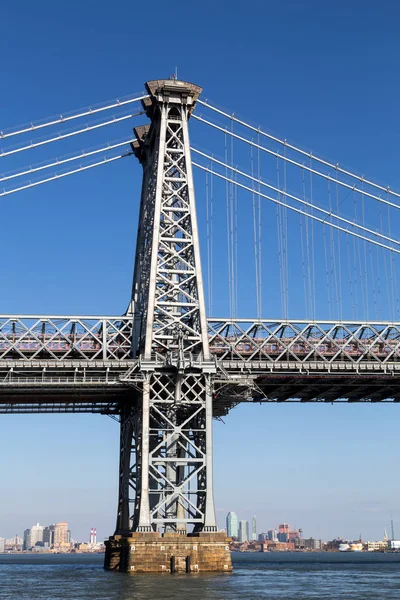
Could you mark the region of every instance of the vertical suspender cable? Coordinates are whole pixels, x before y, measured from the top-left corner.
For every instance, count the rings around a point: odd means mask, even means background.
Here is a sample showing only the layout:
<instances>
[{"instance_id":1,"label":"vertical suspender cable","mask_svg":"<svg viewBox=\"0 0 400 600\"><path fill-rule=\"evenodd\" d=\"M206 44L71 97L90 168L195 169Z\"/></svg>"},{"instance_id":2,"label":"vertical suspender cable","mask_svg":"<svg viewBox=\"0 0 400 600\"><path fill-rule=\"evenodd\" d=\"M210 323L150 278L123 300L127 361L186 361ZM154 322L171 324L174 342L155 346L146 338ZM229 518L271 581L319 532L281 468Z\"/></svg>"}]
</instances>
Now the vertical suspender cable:
<instances>
[{"instance_id":1,"label":"vertical suspender cable","mask_svg":"<svg viewBox=\"0 0 400 600\"><path fill-rule=\"evenodd\" d=\"M281 305L282 309L282 313L284 313L284 295L283 272L283 267L282 244L282 217L281 210L283 208L279 205L277 205L276 213L277 213L278 244L278 259L279 269L280 291ZM280 191L280 164L277 158L277 186ZM283 195L279 194L279 199L282 200L282 196Z\"/></svg>"},{"instance_id":2,"label":"vertical suspender cable","mask_svg":"<svg viewBox=\"0 0 400 600\"><path fill-rule=\"evenodd\" d=\"M206 203L206 221L207 243L207 274L208 310L208 314L211 315L212 314L211 307L211 273L210 264L211 260L210 243L210 211L209 188L209 174L207 170L205 173ZM210 169L212 166L210 164Z\"/></svg>"},{"instance_id":3,"label":"vertical suspender cable","mask_svg":"<svg viewBox=\"0 0 400 600\"><path fill-rule=\"evenodd\" d=\"M210 182L210 269L209 267L210 273L210 314L213 315L213 207L214 185L214 177L211 171ZM212 172L212 165L211 170Z\"/></svg>"},{"instance_id":4,"label":"vertical suspender cable","mask_svg":"<svg viewBox=\"0 0 400 600\"><path fill-rule=\"evenodd\" d=\"M314 226L314 222L312 219L311 228L311 236L312 258L312 318L316 321L316 301L315 278L315 249ZM313 175L310 170L310 202L313 203ZM312 159L310 156L310 166L312 169ZM313 212L311 208L311 214Z\"/></svg>"},{"instance_id":5,"label":"vertical suspender cable","mask_svg":"<svg viewBox=\"0 0 400 600\"><path fill-rule=\"evenodd\" d=\"M376 247L375 252L375 257L377 269L377 318L378 320L383 318L382 312L382 308L381 285L381 275L380 268L381 270L379 249L380 248Z\"/></svg>"},{"instance_id":6,"label":"vertical suspender cable","mask_svg":"<svg viewBox=\"0 0 400 600\"><path fill-rule=\"evenodd\" d=\"M310 227L308 218L305 219L306 231L306 241L307 259L307 263L308 297L308 318L311 319L312 317L312 288L311 265L310 246L309 235L309 231ZM307 214L310 210L309 207L306 207Z\"/></svg>"},{"instance_id":7,"label":"vertical suspender cable","mask_svg":"<svg viewBox=\"0 0 400 600\"><path fill-rule=\"evenodd\" d=\"M253 229L254 251L255 273L256 304L258 318L260 318L260 308L259 285L258 262L258 235L256 213L256 203L254 187L254 181L252 181L252 201L253 223ZM253 148L251 145L250 149L251 171L252 178L254 178L254 165Z\"/></svg>"},{"instance_id":8,"label":"vertical suspender cable","mask_svg":"<svg viewBox=\"0 0 400 600\"><path fill-rule=\"evenodd\" d=\"M284 221L283 224L284 225L283 232L283 252L284 274L284 297L285 301L284 306L284 318L287 319L288 317L288 282L289 278L288 267L288 224L287 209L283 208ZM286 204L287 200L286 192L287 190L287 163L285 159L284 164L284 201ZM284 155L286 159L286 143L284 146Z\"/></svg>"},{"instance_id":9,"label":"vertical suspender cable","mask_svg":"<svg viewBox=\"0 0 400 600\"><path fill-rule=\"evenodd\" d=\"M238 309L238 192L239 188L236 184L234 187L234 250L235 280L234 292L235 306L235 317L237 317ZM237 182L237 174L235 174L235 179Z\"/></svg>"},{"instance_id":10,"label":"vertical suspender cable","mask_svg":"<svg viewBox=\"0 0 400 600\"><path fill-rule=\"evenodd\" d=\"M229 185L228 181L225 182L226 202L226 212L227 234L227 243L228 265L228 287L229 307L230 317L233 318L233 312L231 290L231 259L230 236L230 220L229 197ZM225 132L225 162L227 166L228 164L228 156L227 139L227 135ZM228 166L226 168L226 176L228 179Z\"/></svg>"},{"instance_id":11,"label":"vertical suspender cable","mask_svg":"<svg viewBox=\"0 0 400 600\"><path fill-rule=\"evenodd\" d=\"M365 288L365 318L368 319L370 318L369 311L369 291L368 280L367 257L367 247L365 239L363 244L364 252L364 272L365 282L364 280ZM362 213L362 223L365 227L365 209L364 196L363 192L364 190L364 186L363 181L361 185L362 189L361 201Z\"/></svg>"},{"instance_id":12,"label":"vertical suspender cable","mask_svg":"<svg viewBox=\"0 0 400 600\"><path fill-rule=\"evenodd\" d=\"M357 268L357 250L359 251L360 247L356 245L356 241L354 238L353 242L354 256L354 287L356 299L356 319L365 318L365 314L360 317L359 304L358 297L359 299L359 290L361 295L361 299L363 298L362 293L361 279L358 281L357 273L359 273L361 278L361 267L359 263ZM357 209L356 200L354 192L353 193L354 220L357 222ZM358 262L360 263L360 258ZM358 256L359 259L359 252Z\"/></svg>"},{"instance_id":13,"label":"vertical suspender cable","mask_svg":"<svg viewBox=\"0 0 400 600\"><path fill-rule=\"evenodd\" d=\"M350 287L351 307L351 313L352 319L356 319L355 310L354 298L353 289L353 275L351 261L351 256L349 244L349 236L350 235L346 234L346 248L347 252L348 270L349 283Z\"/></svg>"},{"instance_id":14,"label":"vertical suspender cable","mask_svg":"<svg viewBox=\"0 0 400 600\"><path fill-rule=\"evenodd\" d=\"M256 301L257 315L260 319L259 290L258 260L258 235L256 213L256 203L254 187L254 181L252 181L252 200L253 222L253 229L254 251L255 273L255 279ZM254 163L253 150L252 146L250 150L251 170L251 174L254 179Z\"/></svg>"},{"instance_id":15,"label":"vertical suspender cable","mask_svg":"<svg viewBox=\"0 0 400 600\"><path fill-rule=\"evenodd\" d=\"M262 268L262 218L261 197L260 193L261 187L259 182L258 188L258 260L259 264L258 268L259 282L259 296L260 318L261 320L262 312L262 295L263 291ZM260 152L260 134L258 134L258 181L261 182L261 175Z\"/></svg>"},{"instance_id":16,"label":"vertical suspender cable","mask_svg":"<svg viewBox=\"0 0 400 600\"><path fill-rule=\"evenodd\" d=\"M369 255L369 260L371 275L372 289L373 299L374 315L374 319L377 320L378 318L377 295L376 284L377 282L374 275L374 266L373 261L371 244L368 244L367 251L368 249ZM379 274L378 276L378 286L379 284Z\"/></svg>"},{"instance_id":17,"label":"vertical suspender cable","mask_svg":"<svg viewBox=\"0 0 400 600\"><path fill-rule=\"evenodd\" d=\"M334 233L333 228L330 228L330 252L331 260L330 258L331 266L331 289L333 290L332 299L332 303L335 302L336 308L336 315L334 318L338 319L339 314L338 286L337 278L336 259L335 246ZM328 195L329 209L332 213L331 188L331 183L328 179ZM332 215L330 218L332 224Z\"/></svg>"},{"instance_id":18,"label":"vertical suspender cable","mask_svg":"<svg viewBox=\"0 0 400 600\"><path fill-rule=\"evenodd\" d=\"M396 312L398 318L399 314L399 310L397 290L396 280L395 259L394 254L391 250L390 255L390 261L391 283L392 307L392 320L396 320ZM388 206L387 214L389 235L391 235L391 222L390 207Z\"/></svg>"},{"instance_id":19,"label":"vertical suspender cable","mask_svg":"<svg viewBox=\"0 0 400 600\"><path fill-rule=\"evenodd\" d=\"M230 188L230 233L231 239L230 243L231 247L231 287L232 307L233 317L236 317L235 289L235 251L234 228L234 192L235 192L233 183L231 183ZM230 155L230 163L233 167L234 156L233 147L233 136L231 136ZM235 176L234 172L231 169L231 179L234 180ZM233 120L231 123L231 130L233 134Z\"/></svg>"},{"instance_id":20,"label":"vertical suspender cable","mask_svg":"<svg viewBox=\"0 0 400 600\"><path fill-rule=\"evenodd\" d=\"M386 286L386 291L387 307L386 307L388 315L393 319L392 303L392 299L389 292L389 280L387 263L386 256L386 252L383 252L384 270L384 274ZM384 231L383 222L382 209L381 202L379 205L380 222L381 230Z\"/></svg>"},{"instance_id":21,"label":"vertical suspender cable","mask_svg":"<svg viewBox=\"0 0 400 600\"><path fill-rule=\"evenodd\" d=\"M342 282L341 258L341 232L337 230L338 261L339 269L338 268L339 290L339 319L342 320L343 318L343 314ZM338 173L336 169L336 207L337 215L339 212L339 194L338 177Z\"/></svg>"},{"instance_id":22,"label":"vertical suspender cable","mask_svg":"<svg viewBox=\"0 0 400 600\"><path fill-rule=\"evenodd\" d=\"M325 269L326 281L327 293L328 297L327 298L328 312L329 320L332 320L331 298L330 279L330 271L328 258L327 243L326 237L327 237L326 227L324 225L323 228L324 251L325 265Z\"/></svg>"},{"instance_id":23,"label":"vertical suspender cable","mask_svg":"<svg viewBox=\"0 0 400 600\"><path fill-rule=\"evenodd\" d=\"M303 282L304 300L304 310L307 318L308 318L307 311L307 286L306 281L305 258L304 240L303 221L303 215L299 214L300 226L301 249L302 269ZM306 200L305 185L305 178L304 169L303 167L302 172L303 199Z\"/></svg>"}]
</instances>

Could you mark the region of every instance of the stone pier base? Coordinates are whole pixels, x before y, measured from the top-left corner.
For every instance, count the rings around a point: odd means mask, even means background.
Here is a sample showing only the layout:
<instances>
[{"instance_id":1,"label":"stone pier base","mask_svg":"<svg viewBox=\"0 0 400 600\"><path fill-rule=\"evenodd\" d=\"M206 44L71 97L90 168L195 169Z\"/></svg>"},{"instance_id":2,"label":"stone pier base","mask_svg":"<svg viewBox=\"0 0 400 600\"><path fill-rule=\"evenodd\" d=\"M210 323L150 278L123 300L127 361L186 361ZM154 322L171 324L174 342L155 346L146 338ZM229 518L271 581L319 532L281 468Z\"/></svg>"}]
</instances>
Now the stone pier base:
<instances>
[{"instance_id":1,"label":"stone pier base","mask_svg":"<svg viewBox=\"0 0 400 600\"><path fill-rule=\"evenodd\" d=\"M224 532L190 534L168 533L162 535L156 531L152 533L132 533L128 536L112 536L105 542L106 548L104 568L111 570L116 570L133 574L138 573L152 573L156 572L165 573L184 572L188 573L211 572L232 572L232 565L229 547L229 540Z\"/></svg>"}]
</instances>

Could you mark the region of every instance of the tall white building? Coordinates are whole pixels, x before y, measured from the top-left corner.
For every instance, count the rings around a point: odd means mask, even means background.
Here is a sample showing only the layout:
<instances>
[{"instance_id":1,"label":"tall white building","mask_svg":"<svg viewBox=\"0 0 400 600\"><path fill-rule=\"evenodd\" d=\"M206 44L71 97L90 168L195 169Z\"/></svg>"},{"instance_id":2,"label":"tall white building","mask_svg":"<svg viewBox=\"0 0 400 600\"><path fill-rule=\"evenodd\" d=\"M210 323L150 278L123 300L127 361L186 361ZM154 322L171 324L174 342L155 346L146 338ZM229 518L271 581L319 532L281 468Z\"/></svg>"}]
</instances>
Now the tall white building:
<instances>
[{"instance_id":1,"label":"tall white building","mask_svg":"<svg viewBox=\"0 0 400 600\"><path fill-rule=\"evenodd\" d=\"M43 543L44 530L44 526L42 526L38 523L34 525L29 529L25 530L24 535L24 542L23 546L25 550L29 550L29 549L34 547L38 543Z\"/></svg>"},{"instance_id":2,"label":"tall white building","mask_svg":"<svg viewBox=\"0 0 400 600\"><path fill-rule=\"evenodd\" d=\"M248 541L248 521L246 520L241 520L239 523L239 542L244 542Z\"/></svg>"},{"instance_id":3,"label":"tall white building","mask_svg":"<svg viewBox=\"0 0 400 600\"><path fill-rule=\"evenodd\" d=\"M37 524L32 526L30 535L31 547L35 546L38 542L43 542L43 538L44 526L43 526L38 523Z\"/></svg>"},{"instance_id":4,"label":"tall white building","mask_svg":"<svg viewBox=\"0 0 400 600\"><path fill-rule=\"evenodd\" d=\"M256 541L257 539L257 531L256 522L256 518L254 515L252 518L252 528L251 539L252 541Z\"/></svg>"},{"instance_id":5,"label":"tall white building","mask_svg":"<svg viewBox=\"0 0 400 600\"><path fill-rule=\"evenodd\" d=\"M5 551L5 538L1 538L0 536L0 553L4 553Z\"/></svg>"},{"instance_id":6,"label":"tall white building","mask_svg":"<svg viewBox=\"0 0 400 600\"><path fill-rule=\"evenodd\" d=\"M96 545L97 543L97 532L96 528L91 528L90 533L90 542L88 542L92 545Z\"/></svg>"},{"instance_id":7,"label":"tall white building","mask_svg":"<svg viewBox=\"0 0 400 600\"><path fill-rule=\"evenodd\" d=\"M226 518L226 522L227 536L230 537L234 537L238 538L239 532L239 523L238 518L235 512L229 512Z\"/></svg>"}]
</instances>

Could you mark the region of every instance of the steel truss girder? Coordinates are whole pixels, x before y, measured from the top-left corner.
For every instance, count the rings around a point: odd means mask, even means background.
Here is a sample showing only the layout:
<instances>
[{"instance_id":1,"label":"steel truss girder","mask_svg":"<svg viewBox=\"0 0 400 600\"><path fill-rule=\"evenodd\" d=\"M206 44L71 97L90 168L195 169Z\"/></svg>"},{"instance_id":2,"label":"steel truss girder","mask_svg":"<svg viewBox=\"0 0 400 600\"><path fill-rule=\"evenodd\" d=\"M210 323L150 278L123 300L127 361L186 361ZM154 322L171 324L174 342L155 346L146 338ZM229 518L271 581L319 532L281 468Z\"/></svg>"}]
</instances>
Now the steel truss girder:
<instances>
[{"instance_id":1,"label":"steel truss girder","mask_svg":"<svg viewBox=\"0 0 400 600\"><path fill-rule=\"evenodd\" d=\"M255 370L263 365L275 366L283 363L296 366L317 364L328 370L331 365L348 364L357 367L370 362L376 365L400 362L400 323L341 321L343 322L327 321L318 322L314 321L288 320L284 321L239 319L208 319L208 327L210 351L220 362L232 364L236 362L247 363Z\"/></svg>"},{"instance_id":2,"label":"steel truss girder","mask_svg":"<svg viewBox=\"0 0 400 600\"><path fill-rule=\"evenodd\" d=\"M252 371L266 369L279 370L284 363L296 369L316 364L319 368L328 370L343 364L355 370L381 365L381 369L400 362L400 323L382 322L291 321L238 319L207 319L209 352L219 363L228 365L230 370L239 369L246 365ZM111 361L123 362L131 360L131 345L137 346L139 340L132 339L132 307L130 313L122 317L12 315L0 315L0 362L27 364L31 362L38 363L45 361L74 361L79 365L98 362ZM148 274L140 278L135 285L141 290L136 295L136 333L140 335L141 313L147 319L146 302L149 274L146 266L144 272ZM157 348L160 340L164 340L156 360L163 364L168 351L179 348L179 338L168 339L167 331L169 324L159 328L155 337ZM196 321L194 307L187 307L183 320L186 324L184 342L185 347L194 344L199 336L193 334L190 318ZM173 295L179 293L172 276L179 276L178 270L170 269L171 273L166 275L166 268L160 266L160 277L163 286L168 285ZM154 215L147 217L142 216L143 228L147 232L154 220ZM167 320L168 312L161 302L160 307L161 319ZM143 239L150 234L141 232L137 239ZM150 242L143 242L149 254ZM138 247L137 255L147 254ZM137 264L145 259L137 257Z\"/></svg>"},{"instance_id":3,"label":"steel truss girder","mask_svg":"<svg viewBox=\"0 0 400 600\"><path fill-rule=\"evenodd\" d=\"M31 361L38 362L47 360L60 361L94 362L107 360L114 361L125 361L131 359L131 351L132 325L131 320L125 317L65 316L6 315L0 315L0 361Z\"/></svg>"}]
</instances>

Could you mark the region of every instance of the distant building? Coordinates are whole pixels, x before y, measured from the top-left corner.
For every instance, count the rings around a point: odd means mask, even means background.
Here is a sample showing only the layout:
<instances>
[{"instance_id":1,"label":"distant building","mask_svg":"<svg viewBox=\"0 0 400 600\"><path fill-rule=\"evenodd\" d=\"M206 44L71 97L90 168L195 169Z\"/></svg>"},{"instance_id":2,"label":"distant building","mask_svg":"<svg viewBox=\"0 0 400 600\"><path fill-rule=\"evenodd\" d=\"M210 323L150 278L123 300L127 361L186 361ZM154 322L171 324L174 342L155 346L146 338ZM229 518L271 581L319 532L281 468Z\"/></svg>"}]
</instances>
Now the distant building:
<instances>
[{"instance_id":1,"label":"distant building","mask_svg":"<svg viewBox=\"0 0 400 600\"><path fill-rule=\"evenodd\" d=\"M257 531L256 522L256 518L254 515L252 518L252 528L251 539L252 541L256 541L257 539Z\"/></svg>"},{"instance_id":2,"label":"distant building","mask_svg":"<svg viewBox=\"0 0 400 600\"><path fill-rule=\"evenodd\" d=\"M294 543L274 542L269 541L261 543L261 551L263 552L280 551L292 551L296 548L295 547Z\"/></svg>"},{"instance_id":3,"label":"distant building","mask_svg":"<svg viewBox=\"0 0 400 600\"><path fill-rule=\"evenodd\" d=\"M383 551L387 549L388 547L388 541L367 541L365 545L365 549L370 552L377 551Z\"/></svg>"},{"instance_id":4,"label":"distant building","mask_svg":"<svg viewBox=\"0 0 400 600\"><path fill-rule=\"evenodd\" d=\"M43 534L43 542L45 546L53 547L54 543L54 534L55 526L51 525L49 526L44 527Z\"/></svg>"},{"instance_id":5,"label":"distant building","mask_svg":"<svg viewBox=\"0 0 400 600\"><path fill-rule=\"evenodd\" d=\"M278 541L281 542L285 543L289 541L290 537L290 528L289 524L285 523L279 525L278 534L277 533Z\"/></svg>"},{"instance_id":6,"label":"distant building","mask_svg":"<svg viewBox=\"0 0 400 600\"><path fill-rule=\"evenodd\" d=\"M96 545L97 541L97 532L96 528L91 528L90 533L90 542L88 542L92 545ZM228 516L227 518L227 524L228 522ZM227 535L229 536L228 532ZM230 512L229 514L231 514Z\"/></svg>"},{"instance_id":7,"label":"distant building","mask_svg":"<svg viewBox=\"0 0 400 600\"><path fill-rule=\"evenodd\" d=\"M43 543L43 538L44 526L43 526L38 523L37 524L32 526L30 530L30 547L35 547L33 546L39 545Z\"/></svg>"},{"instance_id":8,"label":"distant building","mask_svg":"<svg viewBox=\"0 0 400 600\"><path fill-rule=\"evenodd\" d=\"M400 541L398 540L389 540L388 545L389 543L389 548L392 550L400 550Z\"/></svg>"},{"instance_id":9,"label":"distant building","mask_svg":"<svg viewBox=\"0 0 400 600\"><path fill-rule=\"evenodd\" d=\"M343 540L340 538L339 538L326 542L325 549L328 551L337 551L339 550L339 546L343 543Z\"/></svg>"},{"instance_id":10,"label":"distant building","mask_svg":"<svg viewBox=\"0 0 400 600\"><path fill-rule=\"evenodd\" d=\"M44 527L38 523L30 528L24 531L23 550L29 550L34 547L43 545L43 541Z\"/></svg>"},{"instance_id":11,"label":"distant building","mask_svg":"<svg viewBox=\"0 0 400 600\"><path fill-rule=\"evenodd\" d=\"M239 523L238 518L235 512L229 512L226 518L226 522L227 536L229 537L233 537L238 538L239 534Z\"/></svg>"},{"instance_id":12,"label":"distant building","mask_svg":"<svg viewBox=\"0 0 400 600\"><path fill-rule=\"evenodd\" d=\"M300 534L298 530L294 530L289 532L289 541L295 541L299 539L300 538Z\"/></svg>"},{"instance_id":13,"label":"distant building","mask_svg":"<svg viewBox=\"0 0 400 600\"><path fill-rule=\"evenodd\" d=\"M79 552L89 552L90 548L90 545L87 543L78 543L76 547Z\"/></svg>"},{"instance_id":14,"label":"distant building","mask_svg":"<svg viewBox=\"0 0 400 600\"><path fill-rule=\"evenodd\" d=\"M321 551L322 549L322 541L313 538L303 539L304 547L305 549L311 551Z\"/></svg>"},{"instance_id":15,"label":"distant building","mask_svg":"<svg viewBox=\"0 0 400 600\"><path fill-rule=\"evenodd\" d=\"M4 553L5 551L5 540L6 542L5 538L1 538L0 536L0 553Z\"/></svg>"},{"instance_id":16,"label":"distant building","mask_svg":"<svg viewBox=\"0 0 400 600\"><path fill-rule=\"evenodd\" d=\"M248 540L248 521L244 520L239 521L239 542L247 542Z\"/></svg>"},{"instance_id":17,"label":"distant building","mask_svg":"<svg viewBox=\"0 0 400 600\"><path fill-rule=\"evenodd\" d=\"M23 549L24 539L16 535L11 538L7 538L5 539L5 543L6 551L20 551Z\"/></svg>"},{"instance_id":18,"label":"distant building","mask_svg":"<svg viewBox=\"0 0 400 600\"><path fill-rule=\"evenodd\" d=\"M275 541L273 542L278 541L277 533L275 529L270 529L272 530L268 530L267 534L268 540Z\"/></svg>"},{"instance_id":19,"label":"distant building","mask_svg":"<svg viewBox=\"0 0 400 600\"><path fill-rule=\"evenodd\" d=\"M68 540L68 523L66 522L59 522L54 525L54 546L60 546L60 545L69 543Z\"/></svg>"},{"instance_id":20,"label":"distant building","mask_svg":"<svg viewBox=\"0 0 400 600\"><path fill-rule=\"evenodd\" d=\"M30 529L26 529L24 532L23 539L23 550L29 550L31 546L31 538L30 533L31 535L31 531Z\"/></svg>"},{"instance_id":21,"label":"distant building","mask_svg":"<svg viewBox=\"0 0 400 600\"><path fill-rule=\"evenodd\" d=\"M258 535L258 540L259 542L263 542L267 540L268 538L268 537L267 533L263 532Z\"/></svg>"}]
</instances>

